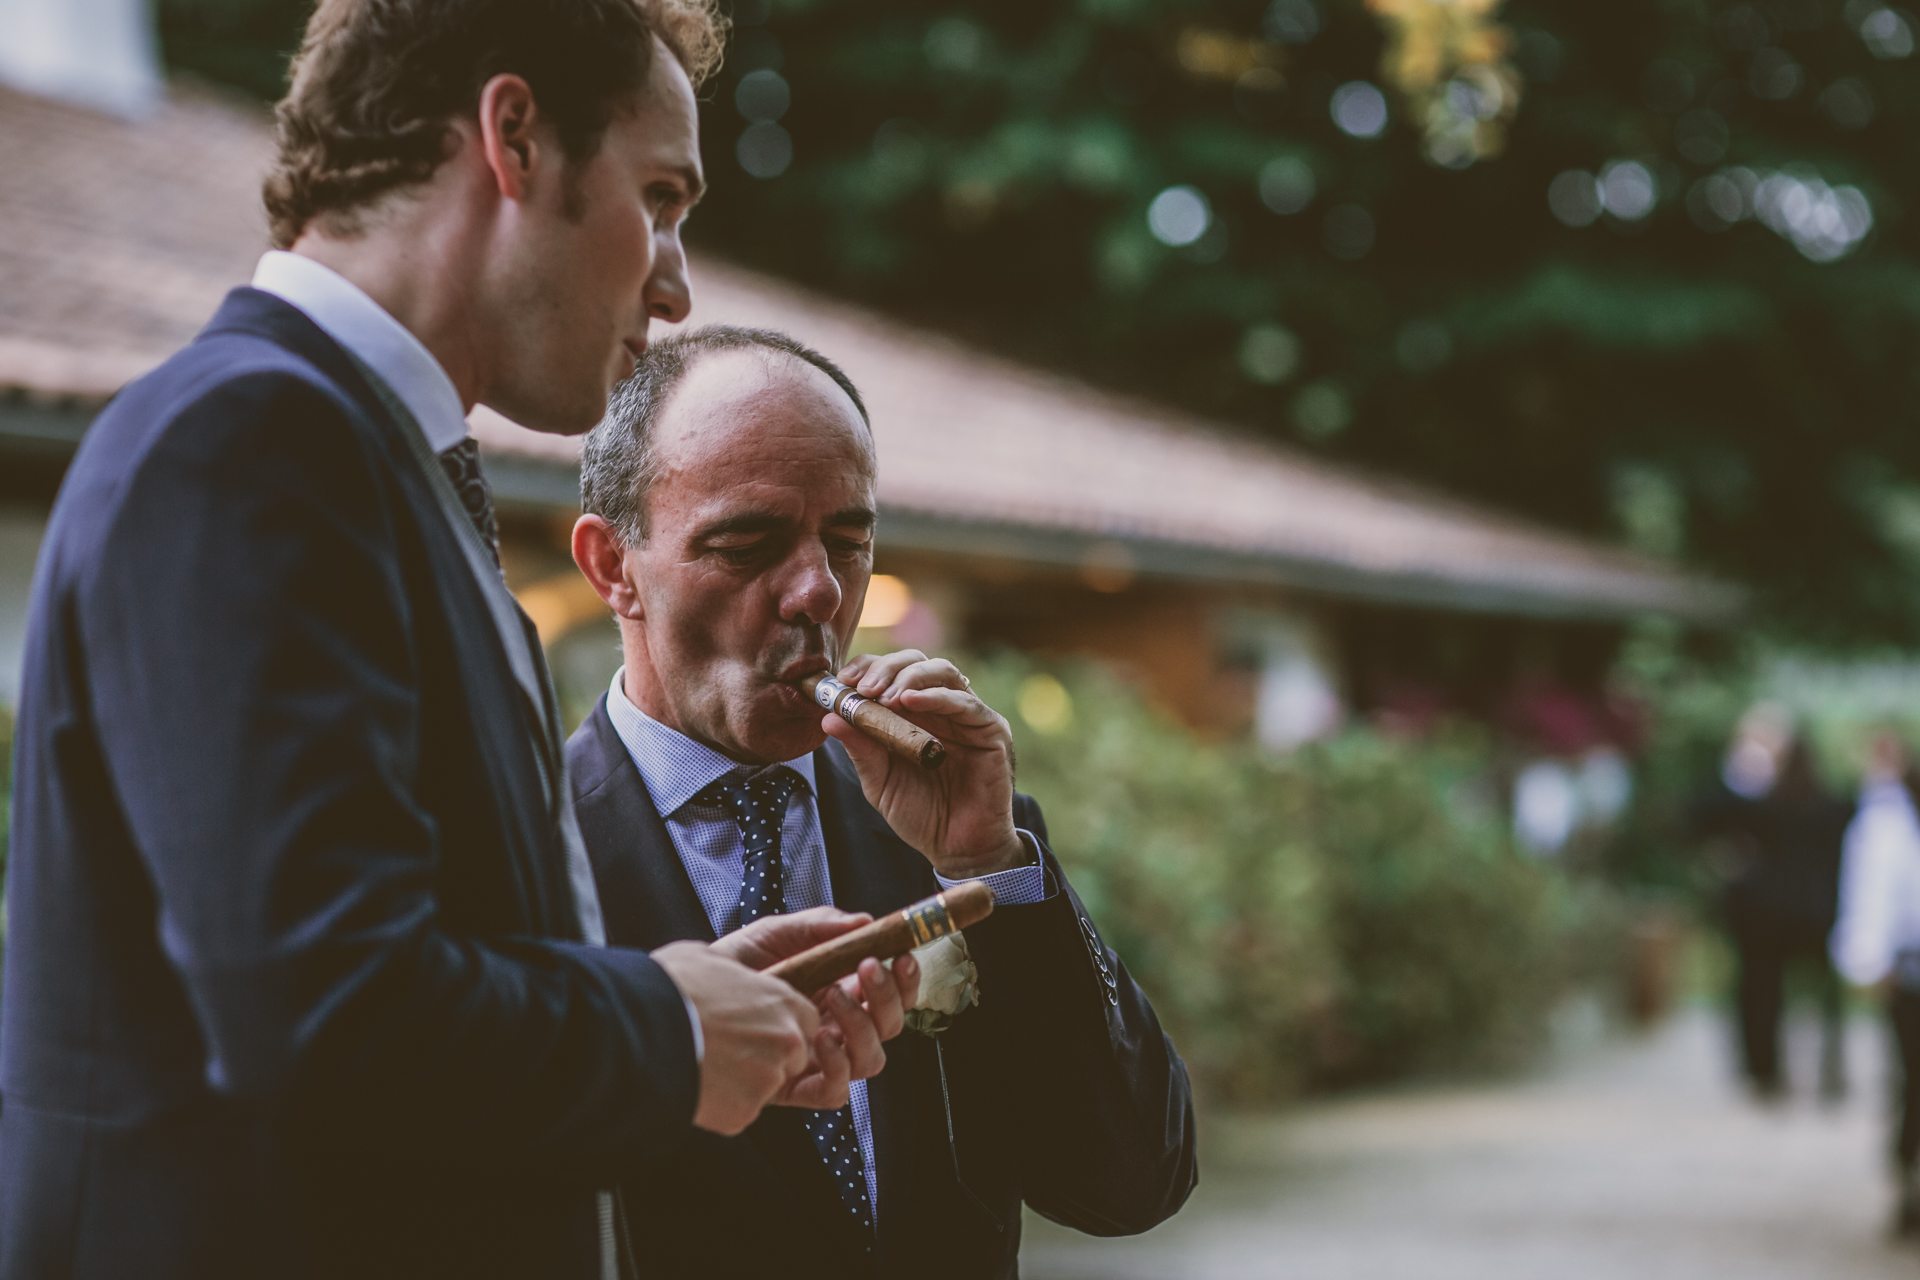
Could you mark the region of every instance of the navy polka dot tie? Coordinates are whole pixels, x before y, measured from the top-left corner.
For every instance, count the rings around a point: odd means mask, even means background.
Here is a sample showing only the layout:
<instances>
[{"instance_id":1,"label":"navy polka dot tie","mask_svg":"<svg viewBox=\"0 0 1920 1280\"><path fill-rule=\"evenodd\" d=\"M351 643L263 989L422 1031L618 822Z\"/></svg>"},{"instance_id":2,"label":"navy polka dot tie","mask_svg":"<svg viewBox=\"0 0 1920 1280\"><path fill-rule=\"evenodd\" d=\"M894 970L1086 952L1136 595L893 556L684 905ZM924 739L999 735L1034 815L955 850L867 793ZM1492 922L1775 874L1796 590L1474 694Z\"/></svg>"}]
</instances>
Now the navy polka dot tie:
<instances>
[{"instance_id":1,"label":"navy polka dot tie","mask_svg":"<svg viewBox=\"0 0 1920 1280\"><path fill-rule=\"evenodd\" d=\"M469 435L457 445L440 453L438 458L476 529L486 546L497 568L500 564L498 544L498 527L489 485L481 466L477 439Z\"/></svg>"},{"instance_id":2,"label":"navy polka dot tie","mask_svg":"<svg viewBox=\"0 0 1920 1280\"><path fill-rule=\"evenodd\" d=\"M746 851L738 916L740 926L784 910L781 855L781 836L789 797L802 779L786 765L776 765L752 775L733 774L716 783L740 826ZM863 1159L850 1104L835 1111L806 1112L805 1126L829 1171L843 1202L865 1232L873 1229Z\"/></svg>"}]
</instances>

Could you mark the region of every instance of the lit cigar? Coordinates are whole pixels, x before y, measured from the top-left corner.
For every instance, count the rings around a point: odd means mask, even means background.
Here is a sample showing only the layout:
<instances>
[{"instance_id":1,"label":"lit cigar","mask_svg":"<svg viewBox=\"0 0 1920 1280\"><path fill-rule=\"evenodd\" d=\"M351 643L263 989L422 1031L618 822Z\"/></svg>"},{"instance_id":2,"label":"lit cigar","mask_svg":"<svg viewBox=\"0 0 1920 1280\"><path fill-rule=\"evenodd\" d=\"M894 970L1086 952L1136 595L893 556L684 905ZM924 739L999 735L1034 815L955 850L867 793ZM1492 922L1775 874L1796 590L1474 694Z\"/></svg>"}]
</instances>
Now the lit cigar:
<instances>
[{"instance_id":1,"label":"lit cigar","mask_svg":"<svg viewBox=\"0 0 1920 1280\"><path fill-rule=\"evenodd\" d=\"M805 676L798 682L800 688L822 708L835 714L887 748L899 758L916 763L927 769L938 768L944 759L947 750L938 739L878 702L864 697L826 672Z\"/></svg>"},{"instance_id":2,"label":"lit cigar","mask_svg":"<svg viewBox=\"0 0 1920 1280\"><path fill-rule=\"evenodd\" d=\"M861 961L870 956L885 961L947 935L972 926L992 913L995 902L993 890L977 879L937 894L773 965L764 972L784 980L808 997L840 978L856 971Z\"/></svg>"}]
</instances>

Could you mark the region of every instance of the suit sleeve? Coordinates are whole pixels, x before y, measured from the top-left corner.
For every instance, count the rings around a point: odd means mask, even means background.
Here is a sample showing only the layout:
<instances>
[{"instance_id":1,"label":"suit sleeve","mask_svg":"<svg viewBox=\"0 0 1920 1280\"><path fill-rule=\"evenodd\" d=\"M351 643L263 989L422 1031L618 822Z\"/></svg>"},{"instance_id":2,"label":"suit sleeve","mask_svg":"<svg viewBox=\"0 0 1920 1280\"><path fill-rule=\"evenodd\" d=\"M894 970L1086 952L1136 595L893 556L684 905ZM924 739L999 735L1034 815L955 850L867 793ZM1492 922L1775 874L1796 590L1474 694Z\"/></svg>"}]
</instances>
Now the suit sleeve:
<instances>
[{"instance_id":1,"label":"suit sleeve","mask_svg":"<svg viewBox=\"0 0 1920 1280\"><path fill-rule=\"evenodd\" d=\"M269 1114L404 1153L436 1152L453 1161L610 1176L628 1154L684 1135L698 1087L688 1014L672 981L643 953L538 939L465 937L443 929L435 900L439 868L462 854L443 845L415 790L420 743L419 655L393 522L397 494L361 436L329 393L289 373L234 377L182 409L126 483L96 560L76 592L92 700L113 789L156 891L158 936L200 1022L210 1083Z\"/></svg>"},{"instance_id":2,"label":"suit sleeve","mask_svg":"<svg viewBox=\"0 0 1920 1280\"><path fill-rule=\"evenodd\" d=\"M1018 1135L1023 1199L1045 1217L1090 1234L1109 1236L1143 1232L1177 1212L1198 1181L1193 1106L1187 1070L1144 995L1114 952L1106 946L1047 844L1046 822L1031 797L1017 796L1015 822L1038 837L1046 869L1060 891L1042 902L1001 908L967 935L981 974L982 1004L959 1019L950 1035L970 1042L972 1060L993 1066L1001 1100L1019 1119L1008 1130Z\"/></svg>"}]
</instances>

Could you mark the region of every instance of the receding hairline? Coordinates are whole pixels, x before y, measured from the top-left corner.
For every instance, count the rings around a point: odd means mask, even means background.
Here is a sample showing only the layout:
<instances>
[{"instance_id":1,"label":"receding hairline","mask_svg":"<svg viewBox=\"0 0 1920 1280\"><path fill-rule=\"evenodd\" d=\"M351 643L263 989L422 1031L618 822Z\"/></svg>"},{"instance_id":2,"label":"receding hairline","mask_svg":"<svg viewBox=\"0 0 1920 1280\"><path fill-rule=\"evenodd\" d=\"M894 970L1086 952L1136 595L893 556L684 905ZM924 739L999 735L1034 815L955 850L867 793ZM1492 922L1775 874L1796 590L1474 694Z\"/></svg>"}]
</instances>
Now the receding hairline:
<instances>
[{"instance_id":1,"label":"receding hairline","mask_svg":"<svg viewBox=\"0 0 1920 1280\"><path fill-rule=\"evenodd\" d=\"M870 460L876 457L875 441L864 405L826 370L798 353L759 343L746 343L723 347L692 347L687 350L682 368L661 399L656 416L656 443L666 444L668 437L661 433L691 383L707 365L731 356L756 357L761 368L771 375L790 374L815 392L828 391L827 399L841 409L856 427L851 436L863 442ZM720 384L731 390L721 399L736 402L754 394L744 389L734 391L731 381Z\"/></svg>"}]
</instances>

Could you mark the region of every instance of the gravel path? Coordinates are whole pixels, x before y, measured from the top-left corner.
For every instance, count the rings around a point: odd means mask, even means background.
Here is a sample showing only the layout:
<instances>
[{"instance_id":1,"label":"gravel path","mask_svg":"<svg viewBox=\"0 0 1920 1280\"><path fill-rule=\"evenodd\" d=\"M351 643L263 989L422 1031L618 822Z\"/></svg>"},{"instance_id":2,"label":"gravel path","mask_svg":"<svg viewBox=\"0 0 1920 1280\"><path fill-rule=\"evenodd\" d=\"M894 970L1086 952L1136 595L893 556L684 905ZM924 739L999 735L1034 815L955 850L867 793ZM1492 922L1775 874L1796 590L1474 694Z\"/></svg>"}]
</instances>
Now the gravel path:
<instances>
[{"instance_id":1,"label":"gravel path","mask_svg":"<svg viewBox=\"0 0 1920 1280\"><path fill-rule=\"evenodd\" d=\"M1313 1106L1286 1115L1217 1121L1203 1137L1201 1186L1180 1217L1143 1237L1109 1242L1078 1236L1029 1215L1021 1271L1028 1280L1258 1280L1716 1280L1917 1280L1920 1249L1889 1244L1884 1231L1889 1204L1881 1159L1882 1045L1878 1026L1863 1018L1851 1031L1849 1050L1857 1087L1848 1103L1824 1107L1804 1095L1773 1111L1755 1107L1729 1083L1725 1035L1716 1015L1682 1013L1648 1036L1593 1043L1525 1082L1400 1092ZM1789 1058L1801 1081L1811 1080L1811 1027L1796 1027Z\"/></svg>"}]
</instances>

